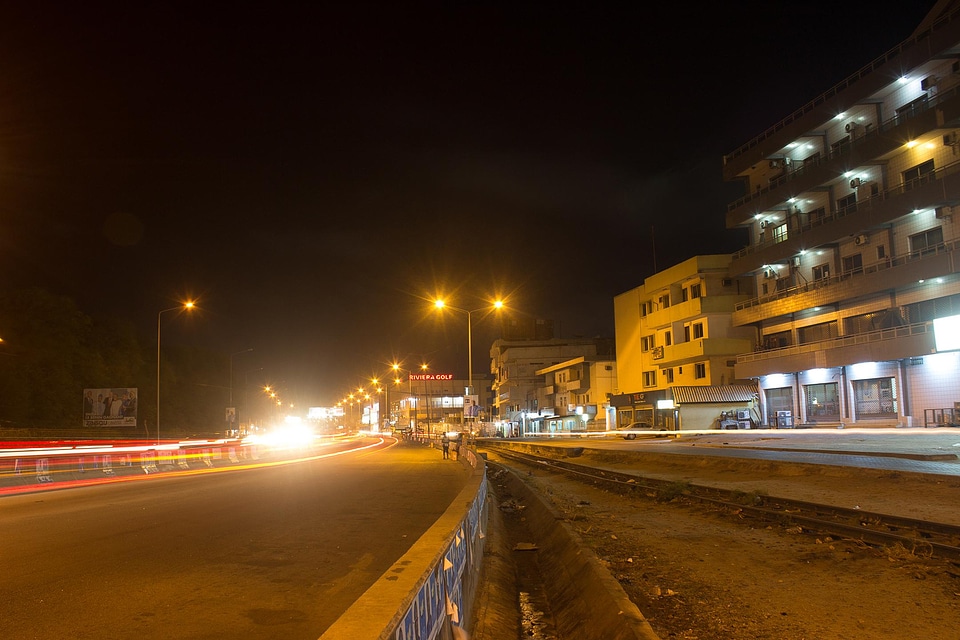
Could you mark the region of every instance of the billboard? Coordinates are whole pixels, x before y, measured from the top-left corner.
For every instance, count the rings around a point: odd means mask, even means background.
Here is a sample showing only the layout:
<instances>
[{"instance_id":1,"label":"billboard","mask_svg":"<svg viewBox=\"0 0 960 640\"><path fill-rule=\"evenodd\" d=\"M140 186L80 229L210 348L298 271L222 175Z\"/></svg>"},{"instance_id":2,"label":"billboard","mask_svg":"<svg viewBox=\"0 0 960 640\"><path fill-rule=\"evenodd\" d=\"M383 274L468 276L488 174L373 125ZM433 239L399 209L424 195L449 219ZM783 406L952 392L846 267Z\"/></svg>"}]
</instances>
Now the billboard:
<instances>
[{"instance_id":1,"label":"billboard","mask_svg":"<svg viewBox=\"0 0 960 640\"><path fill-rule=\"evenodd\" d=\"M121 427L137 425L137 388L101 388L97 389L83 389L83 427Z\"/></svg>"}]
</instances>

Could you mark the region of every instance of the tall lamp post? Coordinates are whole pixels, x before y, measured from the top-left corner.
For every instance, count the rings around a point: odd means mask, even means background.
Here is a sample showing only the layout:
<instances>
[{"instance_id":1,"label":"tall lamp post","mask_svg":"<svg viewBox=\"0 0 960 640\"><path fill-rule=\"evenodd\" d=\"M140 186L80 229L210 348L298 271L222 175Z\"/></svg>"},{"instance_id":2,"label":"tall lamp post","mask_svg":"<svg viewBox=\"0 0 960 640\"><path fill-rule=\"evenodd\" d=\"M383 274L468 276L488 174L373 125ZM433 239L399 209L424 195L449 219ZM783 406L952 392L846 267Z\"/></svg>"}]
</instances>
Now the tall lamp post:
<instances>
[{"instance_id":1,"label":"tall lamp post","mask_svg":"<svg viewBox=\"0 0 960 640\"><path fill-rule=\"evenodd\" d=\"M193 301L189 301L180 306L162 310L158 312L157 321L157 369L156 392L156 409L157 431L157 445L160 445L160 429L161 425L160 418L160 395L161 353L161 320L162 314L172 311L192 310L195 305Z\"/></svg>"},{"instance_id":2,"label":"tall lamp post","mask_svg":"<svg viewBox=\"0 0 960 640\"><path fill-rule=\"evenodd\" d=\"M487 307L479 309L469 310L464 309L447 305L443 299L436 299L433 304L438 310L447 309L464 313L467 315L468 325L468 384L467 395L472 395L473 391L472 374L473 374L472 361L472 313L481 311L498 310L503 307L503 301L498 299L492 303L491 307Z\"/></svg>"},{"instance_id":3,"label":"tall lamp post","mask_svg":"<svg viewBox=\"0 0 960 640\"><path fill-rule=\"evenodd\" d=\"M229 388L229 405L227 409L234 408L233 399L233 360L236 355L241 355L241 354L253 351L253 348L248 348L231 354L229 358L230 367ZM234 420L238 417L235 411L232 416ZM234 425L230 424L228 428L232 430Z\"/></svg>"}]
</instances>

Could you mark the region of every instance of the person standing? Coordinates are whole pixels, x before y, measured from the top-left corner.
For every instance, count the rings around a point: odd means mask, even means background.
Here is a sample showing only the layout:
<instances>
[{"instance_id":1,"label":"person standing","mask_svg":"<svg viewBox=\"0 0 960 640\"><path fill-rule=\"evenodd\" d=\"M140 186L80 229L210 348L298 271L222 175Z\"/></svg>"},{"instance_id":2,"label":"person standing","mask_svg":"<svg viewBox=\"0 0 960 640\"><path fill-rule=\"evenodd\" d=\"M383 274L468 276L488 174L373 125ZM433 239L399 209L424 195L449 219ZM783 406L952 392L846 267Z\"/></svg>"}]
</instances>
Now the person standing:
<instances>
[{"instance_id":1,"label":"person standing","mask_svg":"<svg viewBox=\"0 0 960 640\"><path fill-rule=\"evenodd\" d=\"M441 440L442 447L443 459L449 459L450 440L447 434L445 432Z\"/></svg>"}]
</instances>

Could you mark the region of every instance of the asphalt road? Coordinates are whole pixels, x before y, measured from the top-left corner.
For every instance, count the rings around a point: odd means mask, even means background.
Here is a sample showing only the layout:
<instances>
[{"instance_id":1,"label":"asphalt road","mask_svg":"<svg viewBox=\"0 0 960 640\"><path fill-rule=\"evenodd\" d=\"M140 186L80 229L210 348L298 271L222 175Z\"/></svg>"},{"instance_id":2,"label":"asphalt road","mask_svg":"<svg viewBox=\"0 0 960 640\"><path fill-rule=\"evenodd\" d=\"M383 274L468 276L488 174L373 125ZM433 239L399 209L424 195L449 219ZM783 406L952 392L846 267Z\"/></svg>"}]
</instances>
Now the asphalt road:
<instances>
[{"instance_id":1,"label":"asphalt road","mask_svg":"<svg viewBox=\"0 0 960 640\"><path fill-rule=\"evenodd\" d=\"M468 477L464 468L432 449L413 443L385 446L352 453L254 469L184 475L0 498L0 639L92 638L145 640L178 638L315 639L432 525L456 496Z\"/></svg>"}]
</instances>

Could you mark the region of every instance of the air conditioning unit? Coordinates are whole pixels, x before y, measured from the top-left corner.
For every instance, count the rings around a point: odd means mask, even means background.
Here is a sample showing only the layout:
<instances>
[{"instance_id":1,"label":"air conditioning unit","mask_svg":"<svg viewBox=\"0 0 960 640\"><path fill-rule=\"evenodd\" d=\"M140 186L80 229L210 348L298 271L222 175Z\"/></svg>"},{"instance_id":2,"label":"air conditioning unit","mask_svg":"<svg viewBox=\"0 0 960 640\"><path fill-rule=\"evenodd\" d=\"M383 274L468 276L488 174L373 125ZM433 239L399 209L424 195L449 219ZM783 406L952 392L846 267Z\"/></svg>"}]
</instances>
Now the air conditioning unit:
<instances>
[{"instance_id":1,"label":"air conditioning unit","mask_svg":"<svg viewBox=\"0 0 960 640\"><path fill-rule=\"evenodd\" d=\"M951 220L954 212L954 207L945 205L943 206L935 208L935 217L938 219L944 219Z\"/></svg>"},{"instance_id":2,"label":"air conditioning unit","mask_svg":"<svg viewBox=\"0 0 960 640\"><path fill-rule=\"evenodd\" d=\"M776 270L772 269L766 269L764 272L764 277L768 279L772 279L777 277L778 274L777 274Z\"/></svg>"},{"instance_id":3,"label":"air conditioning unit","mask_svg":"<svg viewBox=\"0 0 960 640\"><path fill-rule=\"evenodd\" d=\"M856 122L850 122L845 125L845 131L848 133L852 133L856 130L857 126L858 126Z\"/></svg>"},{"instance_id":4,"label":"air conditioning unit","mask_svg":"<svg viewBox=\"0 0 960 640\"><path fill-rule=\"evenodd\" d=\"M923 91L927 91L935 87L937 83L937 78L931 75L921 80L921 88Z\"/></svg>"},{"instance_id":5,"label":"air conditioning unit","mask_svg":"<svg viewBox=\"0 0 960 640\"><path fill-rule=\"evenodd\" d=\"M854 189L858 188L861 184L861 182L862 182L860 178L853 178L850 182L850 189Z\"/></svg>"},{"instance_id":6,"label":"air conditioning unit","mask_svg":"<svg viewBox=\"0 0 960 640\"><path fill-rule=\"evenodd\" d=\"M760 223L760 228L763 229L768 225L768 222L766 220L762 220Z\"/></svg>"},{"instance_id":7,"label":"air conditioning unit","mask_svg":"<svg viewBox=\"0 0 960 640\"><path fill-rule=\"evenodd\" d=\"M780 168L781 165L781 161L779 160L774 159L769 161L769 168L774 169Z\"/></svg>"},{"instance_id":8,"label":"air conditioning unit","mask_svg":"<svg viewBox=\"0 0 960 640\"><path fill-rule=\"evenodd\" d=\"M955 130L954 132L947 134L943 134L943 142L944 146L952 146L956 145L960 142L960 138Z\"/></svg>"},{"instance_id":9,"label":"air conditioning unit","mask_svg":"<svg viewBox=\"0 0 960 640\"><path fill-rule=\"evenodd\" d=\"M868 237L865 235L859 235L855 237L855 245L860 246L868 243Z\"/></svg>"},{"instance_id":10,"label":"air conditioning unit","mask_svg":"<svg viewBox=\"0 0 960 640\"><path fill-rule=\"evenodd\" d=\"M793 267L800 267L801 263L801 259L800 256L794 256L792 259L792 263Z\"/></svg>"}]
</instances>

